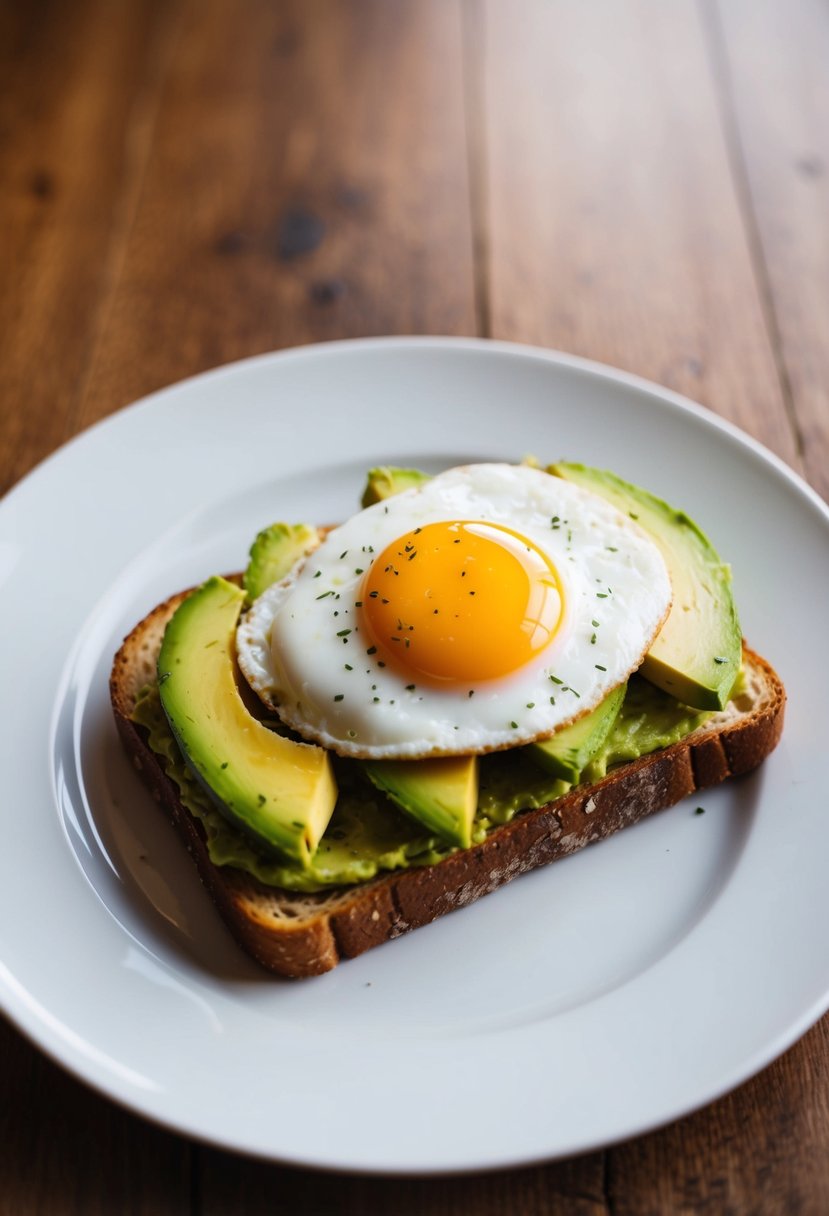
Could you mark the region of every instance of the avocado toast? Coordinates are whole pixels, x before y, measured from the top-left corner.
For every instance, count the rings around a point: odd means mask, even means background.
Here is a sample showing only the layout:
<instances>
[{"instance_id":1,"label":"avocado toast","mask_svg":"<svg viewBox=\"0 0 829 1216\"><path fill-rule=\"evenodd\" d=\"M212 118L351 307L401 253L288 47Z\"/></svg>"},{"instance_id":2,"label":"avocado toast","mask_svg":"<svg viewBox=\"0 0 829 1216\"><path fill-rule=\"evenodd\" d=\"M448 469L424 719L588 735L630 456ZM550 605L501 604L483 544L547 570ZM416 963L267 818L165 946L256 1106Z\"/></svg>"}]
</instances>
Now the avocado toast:
<instances>
[{"instance_id":1,"label":"avocado toast","mask_svg":"<svg viewBox=\"0 0 829 1216\"><path fill-rule=\"evenodd\" d=\"M702 665L684 637L672 643L667 618L669 653L646 679L640 672L623 681L597 705L545 739L490 753L399 762L344 758L303 741L279 723L272 709L239 685L234 646L235 624L246 602L242 583L258 595L314 550L313 530L278 525L257 537L245 578L211 579L193 592L176 596L150 613L125 640L112 668L111 693L119 733L144 779L182 833L205 883L237 940L266 967L287 976L312 975L486 894L521 873L566 855L698 790L756 767L775 746L782 728L785 694L769 664L741 644L727 578L711 547L689 520L638 490L634 513L654 511L668 520L666 544L687 578L692 561L700 572L693 610L676 618L710 616ZM199 683L198 709L178 676L194 653L216 673ZM396 490L395 471L386 469L370 477L364 501L382 501ZM277 780L287 763L294 773L289 795L271 798L264 782ZM557 477L593 475L580 465L552 466ZM663 687L678 677L690 706ZM634 490L608 475L614 494ZM202 622L196 641L188 616ZM683 548L689 541L699 552L689 558ZM200 719L194 741L189 718ZM680 669L670 665L678 648Z\"/></svg>"}]
</instances>

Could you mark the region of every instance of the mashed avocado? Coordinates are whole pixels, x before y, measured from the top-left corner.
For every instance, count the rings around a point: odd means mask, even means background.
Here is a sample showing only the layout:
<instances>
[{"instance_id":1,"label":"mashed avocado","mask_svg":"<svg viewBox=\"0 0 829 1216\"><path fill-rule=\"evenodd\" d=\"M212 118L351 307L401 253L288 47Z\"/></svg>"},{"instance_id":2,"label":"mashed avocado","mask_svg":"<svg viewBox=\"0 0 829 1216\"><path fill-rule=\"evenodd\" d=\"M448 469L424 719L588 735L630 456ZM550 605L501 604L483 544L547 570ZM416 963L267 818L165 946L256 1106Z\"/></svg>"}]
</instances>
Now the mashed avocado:
<instances>
[{"instance_id":1,"label":"mashed avocado","mask_svg":"<svg viewBox=\"0 0 829 1216\"><path fill-rule=\"evenodd\" d=\"M339 796L331 821L309 866L300 869L263 856L217 811L182 758L162 708L157 687L148 687L142 694L131 717L148 732L150 746L178 788L182 804L203 824L212 863L240 868L266 884L303 892L367 881L382 872L439 862L454 851L397 809L368 782L356 762L337 761L336 772ZM690 709L636 675L629 682L625 700L604 747L581 774L581 780L596 781L616 766L676 742L705 721L709 714ZM472 830L472 844L482 841L490 829L509 822L518 812L537 808L564 794L572 786L539 768L524 747L481 757L478 807Z\"/></svg>"}]
</instances>

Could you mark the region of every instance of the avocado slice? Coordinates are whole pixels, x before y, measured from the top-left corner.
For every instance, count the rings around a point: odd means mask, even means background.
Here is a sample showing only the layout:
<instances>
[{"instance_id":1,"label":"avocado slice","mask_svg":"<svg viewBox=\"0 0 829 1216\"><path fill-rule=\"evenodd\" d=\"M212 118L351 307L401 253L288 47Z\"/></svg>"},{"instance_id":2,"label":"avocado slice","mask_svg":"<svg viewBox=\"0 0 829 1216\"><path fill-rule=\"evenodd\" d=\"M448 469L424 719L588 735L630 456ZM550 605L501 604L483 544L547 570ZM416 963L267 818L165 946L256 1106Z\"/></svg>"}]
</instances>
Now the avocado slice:
<instances>
[{"instance_id":1,"label":"avocado slice","mask_svg":"<svg viewBox=\"0 0 829 1216\"><path fill-rule=\"evenodd\" d=\"M722 563L707 537L689 517L648 492L625 481L610 472L575 463L561 462L549 466L548 472L576 483L604 498L635 520L659 547L670 573L674 598L671 610L639 672L655 685L692 708L714 710L725 708L739 671L742 657L741 632L733 598L729 566Z\"/></svg>"},{"instance_id":2,"label":"avocado slice","mask_svg":"<svg viewBox=\"0 0 829 1216\"><path fill-rule=\"evenodd\" d=\"M364 770L374 785L385 793L403 810L449 843L464 848L470 846L472 824L477 807L478 789L478 766L476 756L452 756L408 761L372 761L364 763Z\"/></svg>"},{"instance_id":3,"label":"avocado slice","mask_svg":"<svg viewBox=\"0 0 829 1216\"><path fill-rule=\"evenodd\" d=\"M367 481L361 500L361 506L365 508L395 495L405 490L418 486L431 479L430 475L416 469L408 469L389 466L382 466L370 470L367 475Z\"/></svg>"},{"instance_id":4,"label":"avocado slice","mask_svg":"<svg viewBox=\"0 0 829 1216\"><path fill-rule=\"evenodd\" d=\"M248 565L242 578L249 603L254 601L270 586L285 577L299 560L318 546L321 538L317 529L309 525L278 522L272 524L258 533L250 549Z\"/></svg>"},{"instance_id":5,"label":"avocado slice","mask_svg":"<svg viewBox=\"0 0 829 1216\"><path fill-rule=\"evenodd\" d=\"M562 728L549 738L529 744L525 749L530 757L552 775L572 783L578 782L583 771L594 756L604 745L617 718L625 697L627 686L626 682L616 688L594 709L570 725Z\"/></svg>"},{"instance_id":6,"label":"avocado slice","mask_svg":"<svg viewBox=\"0 0 829 1216\"><path fill-rule=\"evenodd\" d=\"M183 756L222 814L259 844L287 859L306 865L310 861L335 808L337 790L329 754L321 747L294 742L268 729L247 711L236 684L235 630L245 597L243 590L218 576L208 579L177 608L166 629L157 665L161 704Z\"/></svg>"}]
</instances>

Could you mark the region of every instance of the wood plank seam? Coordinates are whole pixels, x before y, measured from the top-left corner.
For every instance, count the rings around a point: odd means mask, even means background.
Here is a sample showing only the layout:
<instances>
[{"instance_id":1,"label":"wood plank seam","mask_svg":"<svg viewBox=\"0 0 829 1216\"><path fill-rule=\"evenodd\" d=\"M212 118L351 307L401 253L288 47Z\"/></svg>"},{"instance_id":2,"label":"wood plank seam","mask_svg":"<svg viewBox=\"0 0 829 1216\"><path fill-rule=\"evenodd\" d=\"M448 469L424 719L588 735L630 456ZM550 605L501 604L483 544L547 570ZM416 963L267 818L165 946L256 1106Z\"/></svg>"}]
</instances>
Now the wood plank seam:
<instances>
[{"instance_id":1,"label":"wood plank seam","mask_svg":"<svg viewBox=\"0 0 829 1216\"><path fill-rule=\"evenodd\" d=\"M476 331L479 337L492 338L492 322L489 241L486 145L487 114L484 81L484 61L486 32L485 15L479 0L461 0L462 38L462 59L464 114L468 169L470 224L472 233Z\"/></svg>"},{"instance_id":2,"label":"wood plank seam","mask_svg":"<svg viewBox=\"0 0 829 1216\"><path fill-rule=\"evenodd\" d=\"M734 184L735 193L742 216L762 314L768 335L787 419L792 431L799 464L799 471L803 471L805 441L796 410L791 380L786 362L777 310L750 181L734 98L734 85L717 0L697 0L704 37L711 63L712 78L718 97L724 142Z\"/></svg>"},{"instance_id":3,"label":"wood plank seam","mask_svg":"<svg viewBox=\"0 0 829 1216\"><path fill-rule=\"evenodd\" d=\"M103 260L104 268L100 293L78 393L68 419L66 435L67 440L80 430L93 369L96 364L124 264L130 235L137 215L165 85L173 66L175 51L184 33L182 5L170 4L165 7L156 36L156 43L150 55L146 77L133 105L125 137L124 169L121 188L115 203L109 238Z\"/></svg>"}]
</instances>

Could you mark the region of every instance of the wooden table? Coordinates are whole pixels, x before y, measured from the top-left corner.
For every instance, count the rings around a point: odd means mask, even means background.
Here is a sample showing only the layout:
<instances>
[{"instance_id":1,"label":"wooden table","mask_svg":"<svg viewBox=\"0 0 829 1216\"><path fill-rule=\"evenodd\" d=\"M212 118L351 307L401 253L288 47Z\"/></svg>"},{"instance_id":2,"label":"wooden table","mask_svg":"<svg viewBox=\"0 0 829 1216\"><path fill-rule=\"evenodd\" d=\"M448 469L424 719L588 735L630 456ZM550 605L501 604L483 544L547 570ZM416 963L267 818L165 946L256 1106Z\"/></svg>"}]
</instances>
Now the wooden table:
<instances>
[{"instance_id":1,"label":"wooden table","mask_svg":"<svg viewBox=\"0 0 829 1216\"><path fill-rule=\"evenodd\" d=\"M823 0L132 0L23 0L0 8L0 467L4 489L80 429L148 392L219 363L275 348L339 337L402 333L476 334L536 343L607 361L680 390L744 427L829 496L829 5ZM8 1025L0 1025L0 1213L452 1213L816 1213L829 1211L829 1020L823 1020L780 1060L735 1093L661 1131L576 1160L489 1177L398 1182L306 1173L246 1161L156 1129L98 1097L48 1062Z\"/></svg>"}]
</instances>

